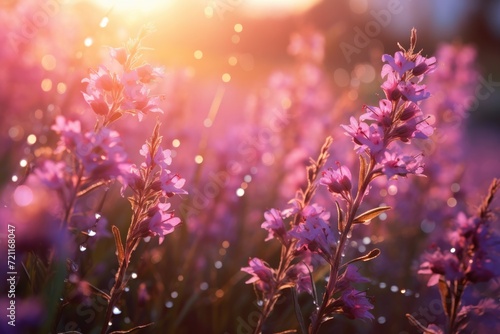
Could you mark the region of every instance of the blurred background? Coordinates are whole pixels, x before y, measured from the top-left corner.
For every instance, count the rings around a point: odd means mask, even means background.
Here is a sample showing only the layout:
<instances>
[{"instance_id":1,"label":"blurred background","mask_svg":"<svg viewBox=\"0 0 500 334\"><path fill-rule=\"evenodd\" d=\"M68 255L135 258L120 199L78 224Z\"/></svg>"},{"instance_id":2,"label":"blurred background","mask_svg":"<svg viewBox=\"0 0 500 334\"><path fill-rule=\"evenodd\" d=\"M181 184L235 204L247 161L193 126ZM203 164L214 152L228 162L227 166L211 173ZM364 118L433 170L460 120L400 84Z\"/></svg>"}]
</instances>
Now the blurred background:
<instances>
[{"instance_id":1,"label":"blurred background","mask_svg":"<svg viewBox=\"0 0 500 334\"><path fill-rule=\"evenodd\" d=\"M185 177L188 194L173 205L184 222L182 230L169 235L160 247L145 242L137 252L129 291L115 315L115 330L154 321L152 332L189 333L251 333L258 311L252 286L243 284L248 277L240 271L250 257L259 256L275 266L280 252L277 241L263 242L267 234L260 228L265 210L285 207L305 181L305 168L309 157L315 157L327 135L335 137L329 165L336 161L353 164L352 145L339 128L352 116L360 116L364 104L376 105L381 97L381 55L398 51L397 43L407 47L412 26L418 30L418 46L426 57L442 53L446 70L429 83L434 100L427 103L437 129L432 145L420 144L428 157L429 177L423 180L400 180L374 188L373 204L390 203L396 210L353 236L347 255L359 255L376 246L383 250L381 257L359 269L373 281L366 292L374 297L373 323L353 321L340 317L324 328L324 333L334 330L352 333L416 333L403 315L430 312L435 322L443 315L436 310L437 291L425 288L426 281L416 275L421 253L431 245L441 244L442 232L461 209L472 213L492 179L499 174L500 112L500 1L471 1L352 0L346 1L296 0L146 0L140 1L0 0L0 149L0 177L3 224L9 219L26 227L18 238L20 258L37 248L22 243L23 232L28 243L37 243L31 234L41 228L43 208L49 206L47 192L32 188L29 200L18 193L39 158L47 155L57 139L50 128L57 114L79 120L90 130L96 117L83 100L81 80L102 63L112 67L108 48L122 46L146 24L154 24L156 31L145 40L144 61L165 68L165 77L154 89L163 96L161 120L165 146L174 151L173 169ZM81 277L106 291L114 274L113 240L105 236L78 258ZM72 305L60 322L59 331L96 332L100 306L92 299L89 303ZM49 297L41 291L29 290L26 277L20 276L19 297L30 301L30 308L20 308L20 317L27 316L26 332L37 332ZM157 115L150 115L140 126L132 116L117 125L132 159L138 159L137 151L150 134ZM117 191L106 199L102 211L108 222L126 230L129 211L121 209L126 202ZM291 305L283 302L269 321L274 331L298 328ZM317 201L333 212L334 205L328 195L320 190ZM310 313L312 305L310 297L302 295L300 301ZM321 287L321 265L316 280ZM95 203L89 198L88 207L95 207Z\"/></svg>"}]
</instances>

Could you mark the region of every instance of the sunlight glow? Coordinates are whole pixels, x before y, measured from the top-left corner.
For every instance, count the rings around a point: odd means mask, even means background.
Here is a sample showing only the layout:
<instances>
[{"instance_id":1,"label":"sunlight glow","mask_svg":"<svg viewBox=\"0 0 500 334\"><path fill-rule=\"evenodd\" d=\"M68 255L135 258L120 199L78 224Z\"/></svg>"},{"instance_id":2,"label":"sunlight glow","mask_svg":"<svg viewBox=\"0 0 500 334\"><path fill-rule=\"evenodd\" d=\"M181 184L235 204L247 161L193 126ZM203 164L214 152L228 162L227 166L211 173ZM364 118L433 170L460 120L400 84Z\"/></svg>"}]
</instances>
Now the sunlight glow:
<instances>
[{"instance_id":1,"label":"sunlight glow","mask_svg":"<svg viewBox=\"0 0 500 334\"><path fill-rule=\"evenodd\" d=\"M264 17L275 16L283 16L293 14L301 13L311 8L316 4L320 2L319 0L297 0L293 1L287 0L244 0L241 5L242 9L242 13L248 14L250 16Z\"/></svg>"},{"instance_id":2,"label":"sunlight glow","mask_svg":"<svg viewBox=\"0 0 500 334\"><path fill-rule=\"evenodd\" d=\"M171 4L174 0L144 0L140 1L134 0L91 0L95 3L107 9L111 8L119 12L127 11L134 12L152 12L165 7ZM106 20L104 27L106 26L109 20ZM101 28L103 23L101 20Z\"/></svg>"}]
</instances>

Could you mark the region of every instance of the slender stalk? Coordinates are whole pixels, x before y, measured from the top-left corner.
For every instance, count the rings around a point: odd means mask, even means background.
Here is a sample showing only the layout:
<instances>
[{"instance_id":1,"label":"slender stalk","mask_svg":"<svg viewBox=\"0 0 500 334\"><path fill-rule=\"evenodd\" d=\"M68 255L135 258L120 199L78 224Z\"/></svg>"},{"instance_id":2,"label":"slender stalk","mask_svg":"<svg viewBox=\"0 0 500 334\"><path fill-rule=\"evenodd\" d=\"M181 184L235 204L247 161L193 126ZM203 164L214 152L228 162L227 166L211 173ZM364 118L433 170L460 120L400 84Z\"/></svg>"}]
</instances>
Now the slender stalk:
<instances>
[{"instance_id":1,"label":"slender stalk","mask_svg":"<svg viewBox=\"0 0 500 334\"><path fill-rule=\"evenodd\" d=\"M330 270L329 280L323 296L323 300L311 325L309 333L314 334L318 332L328 303L333 294L338 278L338 274L341 264L342 256L348 236L351 231L354 219L356 217L356 213L361 203L369 184L373 178L374 173L373 172L375 164L375 160L371 158L369 167L361 185L358 189L356 196L352 204L348 203L349 207L349 211L347 217L347 221L344 229L340 236L340 238Z\"/></svg>"}]
</instances>

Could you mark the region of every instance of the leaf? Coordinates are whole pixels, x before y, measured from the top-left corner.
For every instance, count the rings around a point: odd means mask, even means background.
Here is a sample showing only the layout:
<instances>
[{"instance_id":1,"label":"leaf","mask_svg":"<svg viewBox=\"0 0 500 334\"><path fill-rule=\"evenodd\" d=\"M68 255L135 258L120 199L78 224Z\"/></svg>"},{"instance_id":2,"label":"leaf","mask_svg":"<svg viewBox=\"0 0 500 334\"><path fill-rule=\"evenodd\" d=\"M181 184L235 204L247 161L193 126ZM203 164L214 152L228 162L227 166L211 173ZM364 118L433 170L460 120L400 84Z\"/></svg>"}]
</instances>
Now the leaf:
<instances>
[{"instance_id":1,"label":"leaf","mask_svg":"<svg viewBox=\"0 0 500 334\"><path fill-rule=\"evenodd\" d=\"M339 204L338 201L335 201L337 210L338 224L338 229L341 234L344 230L344 217L342 209L341 209Z\"/></svg>"},{"instance_id":2,"label":"leaf","mask_svg":"<svg viewBox=\"0 0 500 334\"><path fill-rule=\"evenodd\" d=\"M297 291L295 287L293 287L291 288L294 301L294 305L295 315L300 325L301 331L304 334L308 333L307 332L306 325L305 325L303 316L301 310L298 300L298 295Z\"/></svg>"},{"instance_id":3,"label":"leaf","mask_svg":"<svg viewBox=\"0 0 500 334\"><path fill-rule=\"evenodd\" d=\"M114 225L112 226L112 230L114 237L117 251L117 255L119 264L121 264L123 262L124 258L124 250L123 245L122 243L119 228Z\"/></svg>"},{"instance_id":4,"label":"leaf","mask_svg":"<svg viewBox=\"0 0 500 334\"><path fill-rule=\"evenodd\" d=\"M353 259L342 265L342 267L343 267L355 262L361 261L365 262L374 259L380 255L381 253L380 249L376 248L375 248L368 253L360 257Z\"/></svg>"},{"instance_id":5,"label":"leaf","mask_svg":"<svg viewBox=\"0 0 500 334\"><path fill-rule=\"evenodd\" d=\"M451 311L452 305L452 300L450 292L450 289L443 277L440 277L438 284L440 294L443 308L445 312L446 315L449 316Z\"/></svg>"},{"instance_id":6,"label":"leaf","mask_svg":"<svg viewBox=\"0 0 500 334\"><path fill-rule=\"evenodd\" d=\"M364 181L364 179L366 175L367 163L363 155L359 155L360 165L359 177L358 184L358 192L359 192Z\"/></svg>"},{"instance_id":7,"label":"leaf","mask_svg":"<svg viewBox=\"0 0 500 334\"><path fill-rule=\"evenodd\" d=\"M381 206L383 207L378 207L367 211L361 214L354 218L353 224L365 223L378 216L382 213L386 211L391 209L391 207L387 206Z\"/></svg>"}]
</instances>

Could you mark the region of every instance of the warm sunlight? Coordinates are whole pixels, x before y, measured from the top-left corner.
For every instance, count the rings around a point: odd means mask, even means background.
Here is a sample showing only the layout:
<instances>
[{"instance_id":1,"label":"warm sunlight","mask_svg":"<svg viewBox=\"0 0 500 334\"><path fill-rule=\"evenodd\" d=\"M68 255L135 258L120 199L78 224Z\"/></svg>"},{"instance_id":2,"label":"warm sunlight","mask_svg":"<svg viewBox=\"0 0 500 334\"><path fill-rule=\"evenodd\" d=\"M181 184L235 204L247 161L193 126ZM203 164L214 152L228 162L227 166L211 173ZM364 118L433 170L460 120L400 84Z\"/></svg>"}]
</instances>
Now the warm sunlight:
<instances>
[{"instance_id":1,"label":"warm sunlight","mask_svg":"<svg viewBox=\"0 0 500 334\"><path fill-rule=\"evenodd\" d=\"M319 0L298 0L294 1L286 0L246 0L244 1L240 1L245 13L249 14L251 16L267 17L272 16L283 16L287 15L300 13L305 11L313 6L319 2Z\"/></svg>"},{"instance_id":2,"label":"warm sunlight","mask_svg":"<svg viewBox=\"0 0 500 334\"><path fill-rule=\"evenodd\" d=\"M90 0L92 1L105 9L108 9L119 12L128 12L131 14L139 12L143 13L156 11L162 9L164 9L172 4L176 0L140 0L142 1L134 0Z\"/></svg>"}]
</instances>

